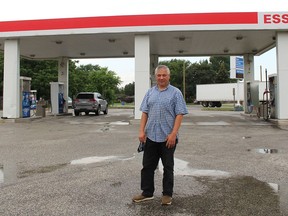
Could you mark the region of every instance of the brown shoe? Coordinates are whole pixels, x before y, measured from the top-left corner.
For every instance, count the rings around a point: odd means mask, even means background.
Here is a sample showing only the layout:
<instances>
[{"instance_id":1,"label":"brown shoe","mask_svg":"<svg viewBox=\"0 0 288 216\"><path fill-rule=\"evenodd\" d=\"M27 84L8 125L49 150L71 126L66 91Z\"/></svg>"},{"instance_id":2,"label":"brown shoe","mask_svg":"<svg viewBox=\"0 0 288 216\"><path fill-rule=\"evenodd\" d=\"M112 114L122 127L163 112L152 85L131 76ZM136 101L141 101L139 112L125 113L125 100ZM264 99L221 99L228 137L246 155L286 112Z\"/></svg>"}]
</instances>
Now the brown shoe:
<instances>
[{"instance_id":1,"label":"brown shoe","mask_svg":"<svg viewBox=\"0 0 288 216\"><path fill-rule=\"evenodd\" d=\"M149 197L141 195L136 195L138 196L134 196L132 199L133 202L138 203L145 201L154 199L154 197L153 196Z\"/></svg>"},{"instance_id":2,"label":"brown shoe","mask_svg":"<svg viewBox=\"0 0 288 216\"><path fill-rule=\"evenodd\" d=\"M162 198L161 203L163 205L171 205L172 203L172 197L164 195Z\"/></svg>"}]
</instances>

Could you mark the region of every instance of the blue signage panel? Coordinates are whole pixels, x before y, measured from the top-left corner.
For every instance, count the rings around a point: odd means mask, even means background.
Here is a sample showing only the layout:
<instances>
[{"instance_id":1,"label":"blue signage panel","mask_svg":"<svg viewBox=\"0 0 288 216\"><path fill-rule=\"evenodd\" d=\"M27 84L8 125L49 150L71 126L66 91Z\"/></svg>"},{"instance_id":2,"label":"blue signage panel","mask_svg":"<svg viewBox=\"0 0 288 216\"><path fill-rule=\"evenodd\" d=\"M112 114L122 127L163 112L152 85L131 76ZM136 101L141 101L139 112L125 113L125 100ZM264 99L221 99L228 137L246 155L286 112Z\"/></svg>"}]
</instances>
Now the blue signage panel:
<instances>
[{"instance_id":1,"label":"blue signage panel","mask_svg":"<svg viewBox=\"0 0 288 216\"><path fill-rule=\"evenodd\" d=\"M243 79L244 77L244 70L242 69L236 69L236 78L240 78Z\"/></svg>"},{"instance_id":2,"label":"blue signage panel","mask_svg":"<svg viewBox=\"0 0 288 216\"><path fill-rule=\"evenodd\" d=\"M236 57L236 69L244 69L244 61L243 57Z\"/></svg>"},{"instance_id":3,"label":"blue signage panel","mask_svg":"<svg viewBox=\"0 0 288 216\"><path fill-rule=\"evenodd\" d=\"M23 92L22 95L22 117L25 118L30 117L30 101L29 96L30 98L30 92Z\"/></svg>"}]
</instances>

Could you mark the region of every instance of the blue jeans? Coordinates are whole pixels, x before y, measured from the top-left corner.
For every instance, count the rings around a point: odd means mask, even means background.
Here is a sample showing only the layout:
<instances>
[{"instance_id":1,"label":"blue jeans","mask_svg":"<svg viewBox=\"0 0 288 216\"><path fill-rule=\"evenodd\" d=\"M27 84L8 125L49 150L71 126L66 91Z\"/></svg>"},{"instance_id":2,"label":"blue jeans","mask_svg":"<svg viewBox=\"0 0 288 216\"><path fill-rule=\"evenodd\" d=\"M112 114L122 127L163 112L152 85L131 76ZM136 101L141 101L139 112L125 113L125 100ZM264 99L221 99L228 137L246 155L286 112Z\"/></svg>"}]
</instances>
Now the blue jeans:
<instances>
[{"instance_id":1,"label":"blue jeans","mask_svg":"<svg viewBox=\"0 0 288 216\"><path fill-rule=\"evenodd\" d=\"M143 165L141 172L141 185L142 195L147 196L153 196L155 190L154 183L154 174L159 162L160 157L162 162L164 168L162 186L163 184L163 195L172 196L173 192L174 180L174 153L176 148L176 144L173 148L168 149L166 146L166 142L154 142L147 138L145 146L142 165ZM177 145L177 139L176 142Z\"/></svg>"}]
</instances>

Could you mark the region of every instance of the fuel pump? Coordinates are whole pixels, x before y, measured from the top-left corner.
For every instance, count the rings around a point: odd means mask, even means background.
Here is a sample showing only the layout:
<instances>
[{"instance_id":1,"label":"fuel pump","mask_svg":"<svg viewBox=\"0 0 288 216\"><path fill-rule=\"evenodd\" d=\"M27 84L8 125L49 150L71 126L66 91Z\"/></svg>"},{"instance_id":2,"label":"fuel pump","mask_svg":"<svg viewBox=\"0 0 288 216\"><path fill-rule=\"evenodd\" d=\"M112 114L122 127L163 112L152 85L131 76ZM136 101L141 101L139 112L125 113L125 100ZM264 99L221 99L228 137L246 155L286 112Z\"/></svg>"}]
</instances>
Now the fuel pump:
<instances>
[{"instance_id":1,"label":"fuel pump","mask_svg":"<svg viewBox=\"0 0 288 216\"><path fill-rule=\"evenodd\" d=\"M30 109L31 111L30 103L30 98L31 80L33 80L29 77L22 77L21 75L20 80L20 94L21 98L20 103L20 117L25 118L26 118L30 117Z\"/></svg>"},{"instance_id":2,"label":"fuel pump","mask_svg":"<svg viewBox=\"0 0 288 216\"><path fill-rule=\"evenodd\" d=\"M51 104L51 109L52 114L60 114L64 112L65 101L64 98L64 83L58 82L50 82L50 86Z\"/></svg>"},{"instance_id":3,"label":"fuel pump","mask_svg":"<svg viewBox=\"0 0 288 216\"><path fill-rule=\"evenodd\" d=\"M258 81L250 81L252 82L247 82L247 109L250 114L257 114L257 112L259 108L259 94L261 90L260 89L260 84L262 84Z\"/></svg>"},{"instance_id":4,"label":"fuel pump","mask_svg":"<svg viewBox=\"0 0 288 216\"><path fill-rule=\"evenodd\" d=\"M277 89L277 74L273 74L269 75L269 84L270 100L270 117L274 119L274 117L275 119L277 115L276 111L277 113L276 105L277 99L276 95Z\"/></svg>"},{"instance_id":5,"label":"fuel pump","mask_svg":"<svg viewBox=\"0 0 288 216\"><path fill-rule=\"evenodd\" d=\"M249 114L250 113L251 113L253 109L254 108L251 109L252 102L251 93L251 86L250 82L247 82L247 101L246 106Z\"/></svg>"}]
</instances>

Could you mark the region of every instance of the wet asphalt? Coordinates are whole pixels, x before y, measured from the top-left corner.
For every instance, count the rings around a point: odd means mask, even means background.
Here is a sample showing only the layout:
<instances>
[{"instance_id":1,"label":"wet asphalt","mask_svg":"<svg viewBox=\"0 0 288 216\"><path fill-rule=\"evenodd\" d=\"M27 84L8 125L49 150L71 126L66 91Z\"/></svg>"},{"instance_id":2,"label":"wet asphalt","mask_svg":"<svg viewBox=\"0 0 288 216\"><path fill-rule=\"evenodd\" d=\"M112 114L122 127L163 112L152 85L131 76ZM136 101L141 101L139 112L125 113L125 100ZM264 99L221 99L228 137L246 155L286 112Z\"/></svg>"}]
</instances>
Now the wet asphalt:
<instances>
[{"instance_id":1,"label":"wet asphalt","mask_svg":"<svg viewBox=\"0 0 288 216\"><path fill-rule=\"evenodd\" d=\"M239 112L217 111L202 111L200 106L190 106L188 114L184 118L180 133L179 143L175 153L175 182L172 206L161 206L162 165L155 173L155 184L156 188L154 200L138 204L132 203L131 198L140 193L140 176L142 153L137 153L139 120L134 120L132 109L110 109L108 115L95 116L91 114L76 117L72 115L58 116L51 116L48 112L46 118L33 118L14 123L8 120L0 120L0 215L96 215L103 216L118 215L122 216L133 215L195 215L232 216L251 215L268 216L288 215L288 130L280 129L273 124L264 120L246 116Z\"/></svg>"}]
</instances>

